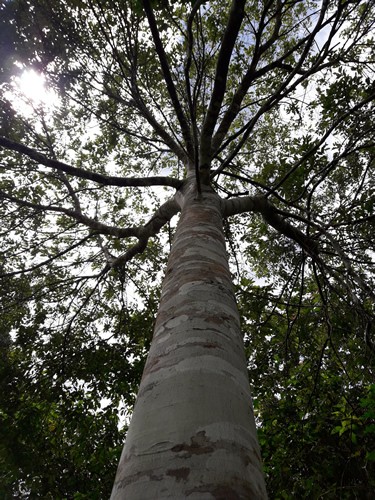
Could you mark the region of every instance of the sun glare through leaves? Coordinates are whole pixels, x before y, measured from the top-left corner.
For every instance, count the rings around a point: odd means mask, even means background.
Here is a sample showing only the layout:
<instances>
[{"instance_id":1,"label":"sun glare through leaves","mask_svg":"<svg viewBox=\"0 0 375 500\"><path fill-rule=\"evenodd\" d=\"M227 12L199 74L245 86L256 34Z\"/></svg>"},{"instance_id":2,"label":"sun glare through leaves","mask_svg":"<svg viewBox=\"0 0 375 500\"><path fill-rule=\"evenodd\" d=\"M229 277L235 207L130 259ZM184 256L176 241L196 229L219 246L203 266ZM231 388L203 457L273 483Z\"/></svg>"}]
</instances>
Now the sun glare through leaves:
<instances>
[{"instance_id":1,"label":"sun glare through leaves","mask_svg":"<svg viewBox=\"0 0 375 500\"><path fill-rule=\"evenodd\" d=\"M34 70L30 69L26 69L16 81L17 86L23 97L34 105L47 105L49 106L55 104L57 100L57 95L51 90L46 87L46 80L43 74L39 74Z\"/></svg>"}]
</instances>

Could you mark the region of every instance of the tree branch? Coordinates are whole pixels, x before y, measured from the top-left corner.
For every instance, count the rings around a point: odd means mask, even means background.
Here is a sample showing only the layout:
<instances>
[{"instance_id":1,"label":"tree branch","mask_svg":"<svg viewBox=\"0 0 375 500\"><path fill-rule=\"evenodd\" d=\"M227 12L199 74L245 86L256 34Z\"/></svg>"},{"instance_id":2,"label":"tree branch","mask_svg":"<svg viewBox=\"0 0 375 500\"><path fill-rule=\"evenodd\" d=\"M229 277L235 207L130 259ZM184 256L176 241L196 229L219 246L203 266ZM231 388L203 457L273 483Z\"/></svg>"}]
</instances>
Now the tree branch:
<instances>
[{"instance_id":1,"label":"tree branch","mask_svg":"<svg viewBox=\"0 0 375 500\"><path fill-rule=\"evenodd\" d=\"M144 226L140 228L140 233L138 237L138 242L123 254L108 264L102 272L107 272L110 268L115 268L123 265L132 259L135 255L140 254L146 249L149 238L156 235L165 224L175 215L179 212L181 208L175 196L173 196L157 209L149 221Z\"/></svg>"},{"instance_id":2,"label":"tree branch","mask_svg":"<svg viewBox=\"0 0 375 500\"><path fill-rule=\"evenodd\" d=\"M248 70L245 74L238 88L234 94L231 103L226 111L218 129L213 139L212 150L213 155L218 150L224 139L233 121L236 117L240 109L241 104L248 90L255 80L273 69L280 67L283 61L299 49L304 43L308 42L304 51L297 66L293 68L289 66L290 70L293 75L301 73L301 67L313 42L314 37L316 33L327 25L328 21L322 24L326 7L322 6L321 14L313 33L303 38L276 60L268 64L256 71L256 68L262 56L272 44L278 39L281 22L281 13L282 5L279 3L276 15L276 21L274 29L269 39L261 45L260 41L262 34L264 19L266 8L262 11L262 18L260 22L260 27L257 33L253 56ZM290 82L290 74L286 80Z\"/></svg>"},{"instance_id":3,"label":"tree branch","mask_svg":"<svg viewBox=\"0 0 375 500\"><path fill-rule=\"evenodd\" d=\"M153 11L149 0L143 0L143 4L154 41L156 52L157 52L169 94L179 122L181 127L182 135L183 135L189 157L193 160L193 143L188 122L179 100L169 67L167 57L162 44Z\"/></svg>"},{"instance_id":4,"label":"tree branch","mask_svg":"<svg viewBox=\"0 0 375 500\"><path fill-rule=\"evenodd\" d=\"M4 274L0 276L11 276L35 270L49 263L80 245L93 236L100 234L104 234L114 236L118 238L133 237L138 237L138 242L122 255L116 258L108 253L107 249L103 250L103 244L99 238L99 242L108 263L103 272L104 273L112 268L123 265L130 260L136 255L142 253L146 248L149 238L156 235L165 224L175 215L179 212L181 208L175 196L169 199L156 210L150 219L145 225L131 228L118 228L106 225L81 214L65 208L41 205L36 204L22 200L16 198L0 192L0 197L8 199L20 205L42 211L53 211L63 213L73 218L94 230L93 232L75 244L61 252L58 253L49 259L27 269Z\"/></svg>"},{"instance_id":5,"label":"tree branch","mask_svg":"<svg viewBox=\"0 0 375 500\"><path fill-rule=\"evenodd\" d=\"M202 127L200 145L201 143L200 158L200 169L209 171L211 159L212 136L219 114L225 93L229 64L233 50L244 16L245 0L233 0L230 11L228 20L221 45L216 66L214 85L210 102L204 122Z\"/></svg>"},{"instance_id":6,"label":"tree branch","mask_svg":"<svg viewBox=\"0 0 375 500\"><path fill-rule=\"evenodd\" d=\"M222 200L222 207L224 217L246 212L253 212L260 213L265 221L280 233L297 242L306 253L332 276L344 285L355 302L358 303L359 301L346 277L341 276L339 272L328 265L320 258L319 254L318 241L306 235L299 229L295 227L280 215L280 211L264 196L258 197L251 197L233 198L226 200ZM375 300L375 294L362 278L353 269L351 265L350 260L345 254L333 236L321 225L306 220L306 224L315 226L323 233L330 242L336 253L343 263L347 273L365 294ZM297 216L298 220L303 220L301 217Z\"/></svg>"},{"instance_id":7,"label":"tree branch","mask_svg":"<svg viewBox=\"0 0 375 500\"><path fill-rule=\"evenodd\" d=\"M0 274L0 278L15 276L21 274L31 272L44 266L52 262L62 256L68 253L81 245L94 236L93 234L90 234L80 240L76 243L61 251L54 255L50 258L30 267L29 268L2 274Z\"/></svg>"},{"instance_id":8,"label":"tree branch","mask_svg":"<svg viewBox=\"0 0 375 500\"><path fill-rule=\"evenodd\" d=\"M341 9L324 21L324 16L329 2L325 0L322 6L319 18L311 34L303 40L306 44L297 64L289 75L264 103L253 117L241 130L237 132L217 151L212 151L213 154L217 154L239 135L243 134L242 138L222 165L216 170L215 174L221 172L233 159L238 153L246 141L258 120L265 113L274 107L285 97L293 91L304 81L309 77L316 73L326 66L323 62L328 56L328 50L331 42L338 29L336 25ZM301 73L302 66L306 59L317 34L320 31L329 24L333 18L334 22L324 47L320 52L319 56L309 69ZM219 135L214 137L215 145L217 149L225 137L224 136L236 115L233 115L235 108L229 107L225 120L225 129L221 130ZM238 107L244 96L243 90L240 85L241 92L236 97ZM334 58L327 64L331 66L335 64L339 59ZM248 87L254 78L245 84ZM301 74L300 78L294 79L297 74ZM259 69L262 73L263 68Z\"/></svg>"},{"instance_id":9,"label":"tree branch","mask_svg":"<svg viewBox=\"0 0 375 500\"><path fill-rule=\"evenodd\" d=\"M0 199L6 199L20 206L31 208L37 211L41 211L62 213L72 218L99 233L114 236L119 238L132 237L137 237L140 235L140 231L139 227L123 228L118 228L114 226L109 226L105 224L86 216L79 212L62 207L50 205L46 205L38 204L19 199L0 190Z\"/></svg>"},{"instance_id":10,"label":"tree branch","mask_svg":"<svg viewBox=\"0 0 375 500\"><path fill-rule=\"evenodd\" d=\"M0 137L0 145L5 149L15 151L25 155L43 165L79 178L87 179L100 184L108 186L118 186L122 187L137 186L167 186L179 189L182 183L180 180L169 177L156 177L135 178L108 176L97 173L72 166L57 160L51 159L31 148L13 141L4 137Z\"/></svg>"},{"instance_id":11,"label":"tree branch","mask_svg":"<svg viewBox=\"0 0 375 500\"><path fill-rule=\"evenodd\" d=\"M334 120L332 124L318 142L303 155L289 170L277 183L270 191L268 195L270 195L276 191L290 176L303 162L319 149L319 148L327 139L338 125L362 107L375 99L375 92L356 105L351 108L347 111Z\"/></svg>"},{"instance_id":12,"label":"tree branch","mask_svg":"<svg viewBox=\"0 0 375 500\"><path fill-rule=\"evenodd\" d=\"M192 127L193 137L194 155L195 173L198 193L201 193L201 189L199 167L199 150L198 131L196 119L196 109L195 102L193 102L190 81L190 70L192 58L193 42L192 24L195 16L202 4L206 3L207 0L197 0L195 3L189 16L187 24L187 36L188 48L184 67L186 91L187 91L187 97Z\"/></svg>"},{"instance_id":13,"label":"tree branch","mask_svg":"<svg viewBox=\"0 0 375 500\"><path fill-rule=\"evenodd\" d=\"M224 217L246 212L253 212L260 213L265 221L280 233L297 242L306 252L310 256L317 259L318 253L318 242L312 238L307 236L300 230L292 225L279 214L277 208L264 196L246 196L248 197L232 198L226 200L222 200L223 212Z\"/></svg>"}]
</instances>

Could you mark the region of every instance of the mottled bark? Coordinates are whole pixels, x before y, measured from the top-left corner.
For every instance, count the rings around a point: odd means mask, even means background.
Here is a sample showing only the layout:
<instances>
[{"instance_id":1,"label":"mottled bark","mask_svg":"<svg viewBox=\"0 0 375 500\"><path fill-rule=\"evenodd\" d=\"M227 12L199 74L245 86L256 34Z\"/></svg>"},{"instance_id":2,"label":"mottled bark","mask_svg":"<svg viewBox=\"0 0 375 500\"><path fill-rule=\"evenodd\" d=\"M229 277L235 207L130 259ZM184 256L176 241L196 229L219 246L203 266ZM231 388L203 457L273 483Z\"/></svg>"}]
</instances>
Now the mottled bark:
<instances>
[{"instance_id":1,"label":"mottled bark","mask_svg":"<svg viewBox=\"0 0 375 500\"><path fill-rule=\"evenodd\" d=\"M246 363L238 313L228 265L222 226L222 206L220 198L208 188L204 188L202 199L195 198L192 190L181 196L182 211L167 268L152 344L140 387L136 405L119 466L111 499L142 500L163 498L180 499L266 499L260 454L253 414Z\"/></svg>"}]
</instances>

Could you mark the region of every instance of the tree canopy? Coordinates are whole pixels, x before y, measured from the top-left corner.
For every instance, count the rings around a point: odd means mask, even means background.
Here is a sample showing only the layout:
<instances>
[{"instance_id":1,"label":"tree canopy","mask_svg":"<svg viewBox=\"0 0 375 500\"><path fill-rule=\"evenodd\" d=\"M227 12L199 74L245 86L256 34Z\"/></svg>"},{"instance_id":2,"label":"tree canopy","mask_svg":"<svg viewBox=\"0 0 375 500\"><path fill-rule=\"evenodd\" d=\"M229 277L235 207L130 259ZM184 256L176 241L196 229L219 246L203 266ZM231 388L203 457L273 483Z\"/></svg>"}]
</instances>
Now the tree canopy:
<instances>
[{"instance_id":1,"label":"tree canopy","mask_svg":"<svg viewBox=\"0 0 375 500\"><path fill-rule=\"evenodd\" d=\"M0 276L0 421L0 488L5 498L108 498L151 336L163 276L179 212L178 193L186 178L195 178L197 193L209 183L222 198L224 225L234 285L240 310L269 495L276 498L372 498L375 491L374 275L375 131L375 86L374 1L346 0L193 1L107 0L9 0L0 2ZM45 76L45 92L53 92L53 103L28 97L18 84L26 69Z\"/></svg>"}]
</instances>

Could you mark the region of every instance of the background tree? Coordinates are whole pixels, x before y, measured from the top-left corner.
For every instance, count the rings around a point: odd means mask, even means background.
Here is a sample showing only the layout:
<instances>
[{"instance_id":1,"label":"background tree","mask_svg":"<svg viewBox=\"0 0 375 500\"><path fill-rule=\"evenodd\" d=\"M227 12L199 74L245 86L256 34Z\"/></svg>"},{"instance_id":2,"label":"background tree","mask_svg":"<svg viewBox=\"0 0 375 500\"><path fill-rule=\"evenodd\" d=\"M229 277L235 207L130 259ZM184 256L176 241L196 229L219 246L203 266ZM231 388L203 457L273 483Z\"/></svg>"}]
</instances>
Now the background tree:
<instances>
[{"instance_id":1,"label":"background tree","mask_svg":"<svg viewBox=\"0 0 375 500\"><path fill-rule=\"evenodd\" d=\"M176 323L174 333L192 341L179 357L199 358L202 379L208 383L207 352L218 361L211 371L220 371L220 345L211 343L213 334L196 323L221 293L230 294L224 271L221 284L205 274L210 257L217 263L221 237L214 242L222 217L231 271L241 315L269 495L273 498L371 498L374 494L374 373L373 369L374 273L374 6L372 1L223 2L75 1L64 2L20 0L0 3L1 91L1 346L2 366L0 467L4 494L40 498L106 498L110 490L124 432L117 429L121 413L130 411L151 339L151 328L158 306L160 287L176 226L174 215L183 210L179 233L187 231L191 239L175 238L175 248L186 244L186 258L171 257L163 292L164 298L190 285L201 303L187 313L186 332ZM189 460L212 452L209 432L174 449L182 466L164 470L172 496L189 481ZM23 96L17 83L26 67L42 73L57 96L53 108ZM218 468L219 480L208 488L215 498L248 498L241 484L236 493ZM206 214L200 239L194 238L198 218ZM158 316L159 332L172 319ZM225 393L228 376L219 407L230 408ZM160 416L155 410L153 424L157 430ZM207 338L198 340L197 325ZM234 342L225 356L237 351ZM173 267L181 271L171 279ZM193 393L203 390L194 384Z\"/></svg>"}]
</instances>

